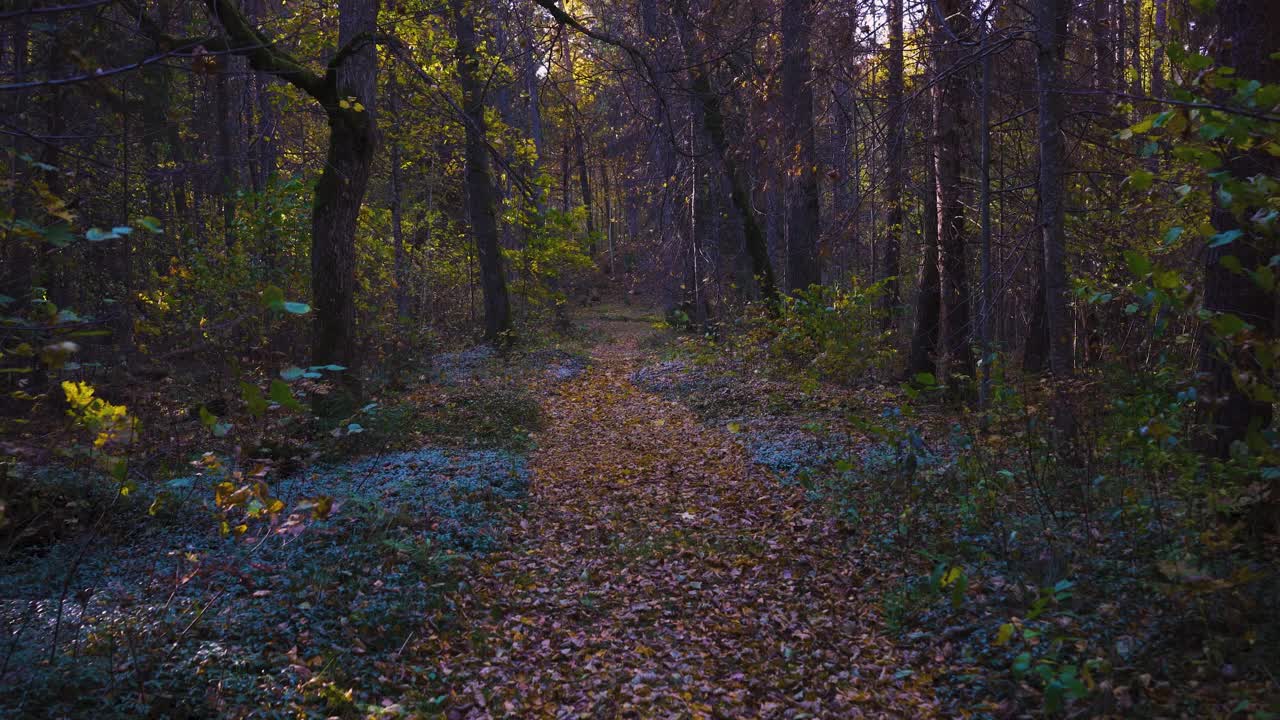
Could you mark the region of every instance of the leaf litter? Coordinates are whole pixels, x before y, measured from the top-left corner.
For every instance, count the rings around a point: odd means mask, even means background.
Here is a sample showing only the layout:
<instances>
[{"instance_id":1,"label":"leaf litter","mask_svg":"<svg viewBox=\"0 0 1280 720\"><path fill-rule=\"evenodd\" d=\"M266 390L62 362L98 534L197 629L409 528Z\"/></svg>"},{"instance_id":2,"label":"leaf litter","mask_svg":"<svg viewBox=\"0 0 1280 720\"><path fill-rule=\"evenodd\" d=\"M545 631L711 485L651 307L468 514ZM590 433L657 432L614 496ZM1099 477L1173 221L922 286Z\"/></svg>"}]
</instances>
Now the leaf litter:
<instances>
[{"instance_id":1,"label":"leaf litter","mask_svg":"<svg viewBox=\"0 0 1280 720\"><path fill-rule=\"evenodd\" d=\"M510 545L476 561L468 588L455 596L461 628L426 637L417 650L432 655L447 691L446 713L449 718L522 717L786 717L790 718L929 717L939 713L930 685L933 659L899 647L883 629L873 592L863 590L886 560L873 547L849 552L849 533L794 485L780 484L733 434L705 426L675 400L649 393L629 381L643 357L636 344L644 329L634 326L598 348L585 374L544 389L548 427L535 438L527 512L514 521Z\"/></svg>"}]
</instances>

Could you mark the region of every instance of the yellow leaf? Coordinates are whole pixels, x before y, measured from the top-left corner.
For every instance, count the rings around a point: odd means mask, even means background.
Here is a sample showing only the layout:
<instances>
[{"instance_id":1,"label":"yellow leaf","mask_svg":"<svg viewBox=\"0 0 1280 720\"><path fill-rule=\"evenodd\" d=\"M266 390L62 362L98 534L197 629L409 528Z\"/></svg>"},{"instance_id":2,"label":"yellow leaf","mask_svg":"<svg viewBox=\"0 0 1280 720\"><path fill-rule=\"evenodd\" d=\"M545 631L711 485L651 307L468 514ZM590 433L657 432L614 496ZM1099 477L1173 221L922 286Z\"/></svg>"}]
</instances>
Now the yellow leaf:
<instances>
[{"instance_id":1,"label":"yellow leaf","mask_svg":"<svg viewBox=\"0 0 1280 720\"><path fill-rule=\"evenodd\" d=\"M995 642L997 646L1002 646L1008 643L1012 637L1015 629L1014 625L1011 623L1005 623L999 628Z\"/></svg>"}]
</instances>

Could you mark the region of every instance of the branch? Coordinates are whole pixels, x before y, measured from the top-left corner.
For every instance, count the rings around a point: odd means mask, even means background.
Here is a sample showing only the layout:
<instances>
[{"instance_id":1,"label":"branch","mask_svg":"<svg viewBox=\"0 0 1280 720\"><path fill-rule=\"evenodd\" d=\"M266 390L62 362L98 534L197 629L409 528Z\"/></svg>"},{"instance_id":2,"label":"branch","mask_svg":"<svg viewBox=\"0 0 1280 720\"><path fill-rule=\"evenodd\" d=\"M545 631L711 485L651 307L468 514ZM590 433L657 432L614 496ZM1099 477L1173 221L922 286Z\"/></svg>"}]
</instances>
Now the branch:
<instances>
[{"instance_id":1,"label":"branch","mask_svg":"<svg viewBox=\"0 0 1280 720\"><path fill-rule=\"evenodd\" d=\"M660 115L663 120L660 124L665 126L673 147L679 154L693 156L684 152L674 134L667 102L662 90L657 73L645 54L627 41L605 32L592 30L568 13L560 8L556 0L533 0L547 11L563 26L571 27L586 36L623 50L631 57L634 63L644 71L645 79L653 89L655 97L659 105Z\"/></svg>"},{"instance_id":2,"label":"branch","mask_svg":"<svg viewBox=\"0 0 1280 720\"><path fill-rule=\"evenodd\" d=\"M329 82L329 73L323 78L308 69L285 52L275 48L272 42L261 33L248 21L231 0L206 0L207 7L227 32L227 51L247 57L253 69L277 76L305 92L324 105L330 105L334 103L335 85Z\"/></svg>"},{"instance_id":3,"label":"branch","mask_svg":"<svg viewBox=\"0 0 1280 720\"><path fill-rule=\"evenodd\" d=\"M87 9L112 3L117 0L89 0L89 1L71 5L53 6L30 8L0 12L0 20L7 20L19 17L36 15L61 13Z\"/></svg>"},{"instance_id":4,"label":"branch","mask_svg":"<svg viewBox=\"0 0 1280 720\"><path fill-rule=\"evenodd\" d=\"M371 32L365 32L357 35L341 48L329 62L327 66L324 82L332 87L336 88L337 80L336 73L346 61L371 44L392 44L397 41L393 36Z\"/></svg>"},{"instance_id":5,"label":"branch","mask_svg":"<svg viewBox=\"0 0 1280 720\"><path fill-rule=\"evenodd\" d=\"M390 44L393 54L443 99L458 116L464 124L475 128L475 124L463 108L446 92L407 54L407 50L401 43L393 40ZM486 134L481 134L483 142L490 155L500 167L504 169L528 201L536 204L537 192L525 177L510 164L499 150L490 143Z\"/></svg>"},{"instance_id":6,"label":"branch","mask_svg":"<svg viewBox=\"0 0 1280 720\"><path fill-rule=\"evenodd\" d=\"M96 80L132 71L160 61L172 56L181 54L189 48L174 48L145 58L139 61L108 69L98 69L92 72L61 78L0 85L0 92L11 92L20 91L43 87L54 87Z\"/></svg>"}]
</instances>

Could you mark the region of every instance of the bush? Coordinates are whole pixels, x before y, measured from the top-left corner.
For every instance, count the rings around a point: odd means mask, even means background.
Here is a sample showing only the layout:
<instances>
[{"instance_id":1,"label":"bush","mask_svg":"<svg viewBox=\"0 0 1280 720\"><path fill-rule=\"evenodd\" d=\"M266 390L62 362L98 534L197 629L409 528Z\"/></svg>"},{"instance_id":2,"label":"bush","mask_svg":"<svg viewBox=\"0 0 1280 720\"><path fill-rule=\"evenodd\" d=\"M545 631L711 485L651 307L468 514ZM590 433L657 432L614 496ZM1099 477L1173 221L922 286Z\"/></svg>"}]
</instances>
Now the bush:
<instances>
[{"instance_id":1,"label":"bush","mask_svg":"<svg viewBox=\"0 0 1280 720\"><path fill-rule=\"evenodd\" d=\"M885 323L886 313L881 303L885 281L861 286L855 278L847 289L815 286L783 298L777 307L776 313L762 311L753 317L749 332L743 337L749 352L754 347L765 363L776 372L799 374L814 380L822 379L845 384L856 384L887 371L896 355Z\"/></svg>"}]
</instances>

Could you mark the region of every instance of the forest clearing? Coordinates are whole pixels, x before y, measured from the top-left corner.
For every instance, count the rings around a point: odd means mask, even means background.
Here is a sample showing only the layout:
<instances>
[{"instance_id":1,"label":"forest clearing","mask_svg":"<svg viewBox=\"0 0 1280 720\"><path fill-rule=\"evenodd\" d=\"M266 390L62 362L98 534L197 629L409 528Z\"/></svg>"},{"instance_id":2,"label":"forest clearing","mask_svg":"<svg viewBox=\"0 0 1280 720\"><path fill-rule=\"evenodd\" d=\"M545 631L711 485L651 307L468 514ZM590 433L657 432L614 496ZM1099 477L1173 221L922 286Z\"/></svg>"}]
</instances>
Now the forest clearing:
<instances>
[{"instance_id":1,"label":"forest clearing","mask_svg":"<svg viewBox=\"0 0 1280 720\"><path fill-rule=\"evenodd\" d=\"M1248 0L14 0L0 8L0 718L1280 718L1280 286L1280 2Z\"/></svg>"}]
</instances>

